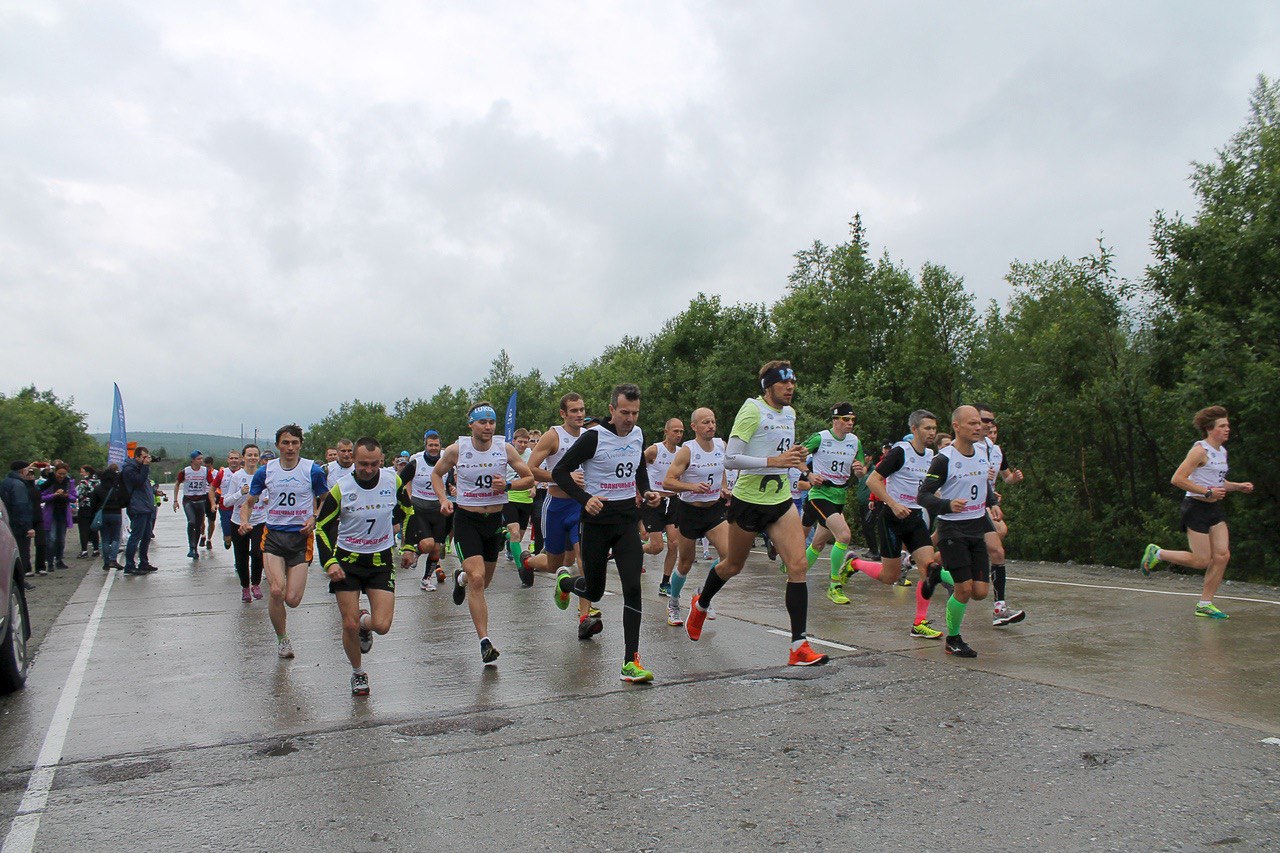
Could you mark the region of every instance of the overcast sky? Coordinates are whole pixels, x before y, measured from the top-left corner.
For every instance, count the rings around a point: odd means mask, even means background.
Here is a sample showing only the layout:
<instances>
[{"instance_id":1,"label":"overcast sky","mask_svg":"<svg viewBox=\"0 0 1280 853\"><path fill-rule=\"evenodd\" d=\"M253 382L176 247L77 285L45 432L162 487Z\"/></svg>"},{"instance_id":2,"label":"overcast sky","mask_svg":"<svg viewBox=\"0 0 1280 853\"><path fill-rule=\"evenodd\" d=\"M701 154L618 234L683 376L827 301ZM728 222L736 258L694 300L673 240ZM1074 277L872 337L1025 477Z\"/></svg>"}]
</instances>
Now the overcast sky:
<instances>
[{"instance_id":1,"label":"overcast sky","mask_svg":"<svg viewBox=\"0 0 1280 853\"><path fill-rule=\"evenodd\" d=\"M1104 234L1126 275L1142 274L1155 210L1193 212L1187 176L1243 123L1256 74L1280 75L1280 7L1273 3L601 3L119 2L47 3L0 0L0 296L5 394L29 383L74 398L94 431L109 429L112 381L120 382L131 429L236 433L295 420L307 425L349 398L392 401L476 382L504 346L521 372L589 359L623 334L649 334L700 290L734 301L774 301L783 291L794 253L815 241L842 242L852 213L861 211L872 247L917 270L925 260L947 264L983 299L1008 296L1002 277L1011 260L1083 256Z\"/></svg>"}]
</instances>

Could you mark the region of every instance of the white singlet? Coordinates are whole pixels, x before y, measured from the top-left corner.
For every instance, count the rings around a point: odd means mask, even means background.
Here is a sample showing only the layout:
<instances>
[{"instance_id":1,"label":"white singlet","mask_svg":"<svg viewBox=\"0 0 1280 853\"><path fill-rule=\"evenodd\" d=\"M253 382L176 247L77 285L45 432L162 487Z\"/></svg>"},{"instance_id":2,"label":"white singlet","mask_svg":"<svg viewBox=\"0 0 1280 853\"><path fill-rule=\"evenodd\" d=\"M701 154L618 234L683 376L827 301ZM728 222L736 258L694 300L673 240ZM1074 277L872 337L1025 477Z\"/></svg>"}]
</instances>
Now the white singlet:
<instances>
[{"instance_id":1,"label":"white singlet","mask_svg":"<svg viewBox=\"0 0 1280 853\"><path fill-rule=\"evenodd\" d=\"M488 450L481 451L473 447L471 436L459 436L457 443L458 458L454 470L457 490L456 503L464 507L487 507L506 503L505 474L507 465L506 444L503 436L495 435Z\"/></svg>"},{"instance_id":2,"label":"white singlet","mask_svg":"<svg viewBox=\"0 0 1280 853\"><path fill-rule=\"evenodd\" d=\"M411 497L421 501L439 501L439 497L436 493L432 481L432 474L435 466L426 462L426 454L424 450L411 456L411 461L415 466L415 472L411 487Z\"/></svg>"},{"instance_id":3,"label":"white singlet","mask_svg":"<svg viewBox=\"0 0 1280 853\"><path fill-rule=\"evenodd\" d=\"M1194 469L1190 474L1188 478L1192 483L1205 489L1218 488L1224 488L1228 471L1228 459L1227 450L1224 446L1215 450L1207 441L1201 440L1196 443L1205 450L1207 457L1205 464ZM1204 495L1196 492L1186 491L1187 496L1203 499Z\"/></svg>"},{"instance_id":4,"label":"white singlet","mask_svg":"<svg viewBox=\"0 0 1280 853\"><path fill-rule=\"evenodd\" d=\"M183 471L183 486L184 498L189 499L203 498L207 496L210 490L210 485L208 481L209 471L208 467L203 467L197 471L188 465Z\"/></svg>"},{"instance_id":5,"label":"white singlet","mask_svg":"<svg viewBox=\"0 0 1280 853\"><path fill-rule=\"evenodd\" d=\"M666 493L662 486L669 468L675 456L675 451L670 451L662 441L655 445L657 449L654 462L650 463L646 462L647 472L651 489Z\"/></svg>"},{"instance_id":6,"label":"white singlet","mask_svg":"<svg viewBox=\"0 0 1280 853\"><path fill-rule=\"evenodd\" d=\"M314 513L314 498L311 475L315 464L313 460L300 458L294 468L287 470L282 467L279 459L270 460L266 465L265 478L266 486L264 491L270 493L270 501L265 521L269 527L276 529L294 527L301 528ZM261 493L258 497L259 503L263 501Z\"/></svg>"},{"instance_id":7,"label":"white singlet","mask_svg":"<svg viewBox=\"0 0 1280 853\"><path fill-rule=\"evenodd\" d=\"M350 467L343 468L337 460L327 463L324 467L327 486L331 488L340 481L343 477L354 474L354 462Z\"/></svg>"},{"instance_id":8,"label":"white singlet","mask_svg":"<svg viewBox=\"0 0 1280 853\"><path fill-rule=\"evenodd\" d=\"M913 445L907 441L899 441L894 446L902 449L904 457L903 465L885 479L887 495L912 510L921 508L918 499L919 488L934 458L934 451L927 446L922 454L917 454Z\"/></svg>"},{"instance_id":9,"label":"white singlet","mask_svg":"<svg viewBox=\"0 0 1280 853\"><path fill-rule=\"evenodd\" d=\"M393 513L399 481L393 470L381 469L376 483L369 489L362 488L353 476L344 476L337 484L341 497L339 525L336 546L352 553L375 554L393 546Z\"/></svg>"},{"instance_id":10,"label":"white singlet","mask_svg":"<svg viewBox=\"0 0 1280 853\"><path fill-rule=\"evenodd\" d=\"M724 485L724 467L725 441L715 436L712 440L713 447L711 451L704 451L696 439L684 442L683 447L688 448L690 457L689 465L679 478L682 483L694 484L706 481L711 487L711 491L702 494L686 491L679 492L680 500L690 503L712 503L721 499L721 490Z\"/></svg>"},{"instance_id":11,"label":"white singlet","mask_svg":"<svg viewBox=\"0 0 1280 853\"><path fill-rule=\"evenodd\" d=\"M810 470L821 475L830 486L843 487L848 485L853 463L857 460L860 450L860 442L857 436L851 433L847 434L844 439L837 439L830 430L824 430L818 434L820 439L818 448L813 452Z\"/></svg>"},{"instance_id":12,"label":"white singlet","mask_svg":"<svg viewBox=\"0 0 1280 853\"><path fill-rule=\"evenodd\" d=\"M940 498L950 501L961 498L965 501L965 508L960 512L941 513L938 517L940 521L962 521L982 517L987 511L986 500L988 492L989 463L986 454L981 451L980 445L975 445L972 455L964 456L955 445L950 445L938 453L948 460L947 476L937 494Z\"/></svg>"},{"instance_id":13,"label":"white singlet","mask_svg":"<svg viewBox=\"0 0 1280 853\"><path fill-rule=\"evenodd\" d=\"M643 461L643 432L637 425L626 436L619 436L602 426L592 426L592 430L598 433L597 449L593 457L582 464L586 492L605 501L631 499L636 496L636 473Z\"/></svg>"}]
</instances>

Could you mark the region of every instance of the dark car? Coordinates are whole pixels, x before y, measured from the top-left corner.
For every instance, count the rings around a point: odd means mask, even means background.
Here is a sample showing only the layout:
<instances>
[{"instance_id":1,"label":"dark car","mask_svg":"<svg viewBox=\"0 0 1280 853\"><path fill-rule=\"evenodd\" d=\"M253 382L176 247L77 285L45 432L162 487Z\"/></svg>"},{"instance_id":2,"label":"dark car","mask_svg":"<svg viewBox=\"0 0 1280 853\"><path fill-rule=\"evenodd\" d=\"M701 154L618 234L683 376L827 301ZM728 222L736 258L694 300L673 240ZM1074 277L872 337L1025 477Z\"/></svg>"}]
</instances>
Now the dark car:
<instances>
[{"instance_id":1,"label":"dark car","mask_svg":"<svg viewBox=\"0 0 1280 853\"><path fill-rule=\"evenodd\" d=\"M12 534L4 505L0 503L0 603L4 603L4 610L0 614L0 694L7 694L22 688L25 683L29 666L28 645L30 630L25 592L18 582L19 560L16 543Z\"/></svg>"}]
</instances>

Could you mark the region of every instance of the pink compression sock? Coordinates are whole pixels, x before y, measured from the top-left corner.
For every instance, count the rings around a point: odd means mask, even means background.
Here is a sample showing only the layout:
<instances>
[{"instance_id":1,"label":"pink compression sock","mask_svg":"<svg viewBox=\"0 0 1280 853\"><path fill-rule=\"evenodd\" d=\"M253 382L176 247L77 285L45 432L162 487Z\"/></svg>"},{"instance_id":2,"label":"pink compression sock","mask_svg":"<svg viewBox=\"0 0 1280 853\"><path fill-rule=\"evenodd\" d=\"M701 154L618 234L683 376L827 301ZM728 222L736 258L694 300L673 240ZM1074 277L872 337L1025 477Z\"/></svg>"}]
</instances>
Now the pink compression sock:
<instances>
[{"instance_id":1,"label":"pink compression sock","mask_svg":"<svg viewBox=\"0 0 1280 853\"><path fill-rule=\"evenodd\" d=\"M913 624L917 625L926 620L928 611L929 602L923 597L922 592L923 583L917 582L915 585L915 593L916 607L915 618Z\"/></svg>"},{"instance_id":2,"label":"pink compression sock","mask_svg":"<svg viewBox=\"0 0 1280 853\"><path fill-rule=\"evenodd\" d=\"M853 563L856 571L863 573L876 580L880 580L882 568L882 564L878 562L872 562L858 558L854 558Z\"/></svg>"}]
</instances>

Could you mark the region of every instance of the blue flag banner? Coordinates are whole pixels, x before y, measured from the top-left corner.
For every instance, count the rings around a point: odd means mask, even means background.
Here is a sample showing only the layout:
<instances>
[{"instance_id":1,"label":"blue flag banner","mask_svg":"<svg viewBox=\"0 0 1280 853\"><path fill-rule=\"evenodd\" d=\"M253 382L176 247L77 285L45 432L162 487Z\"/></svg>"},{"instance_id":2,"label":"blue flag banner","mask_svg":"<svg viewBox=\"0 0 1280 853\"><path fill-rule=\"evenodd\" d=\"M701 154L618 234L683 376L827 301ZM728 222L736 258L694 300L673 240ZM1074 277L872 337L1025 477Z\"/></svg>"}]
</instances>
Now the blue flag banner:
<instances>
[{"instance_id":1,"label":"blue flag banner","mask_svg":"<svg viewBox=\"0 0 1280 853\"><path fill-rule=\"evenodd\" d=\"M127 454L127 439L125 415L121 394L118 384L114 384L114 403L108 455L107 460L109 465L113 464L122 467Z\"/></svg>"},{"instance_id":2,"label":"blue flag banner","mask_svg":"<svg viewBox=\"0 0 1280 853\"><path fill-rule=\"evenodd\" d=\"M505 437L507 442L513 442L517 413L517 391L513 391L509 399L506 410L505 421Z\"/></svg>"}]
</instances>

